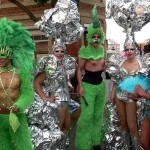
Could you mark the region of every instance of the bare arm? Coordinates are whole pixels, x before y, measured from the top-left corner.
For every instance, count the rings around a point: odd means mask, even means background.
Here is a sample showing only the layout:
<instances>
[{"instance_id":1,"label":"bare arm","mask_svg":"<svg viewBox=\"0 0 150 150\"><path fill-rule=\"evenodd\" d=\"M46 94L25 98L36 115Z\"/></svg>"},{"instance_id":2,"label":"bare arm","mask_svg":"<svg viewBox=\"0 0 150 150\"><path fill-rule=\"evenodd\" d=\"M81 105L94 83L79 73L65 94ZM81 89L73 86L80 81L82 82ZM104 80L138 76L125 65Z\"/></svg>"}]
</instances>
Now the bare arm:
<instances>
[{"instance_id":1,"label":"bare arm","mask_svg":"<svg viewBox=\"0 0 150 150\"><path fill-rule=\"evenodd\" d=\"M78 89L78 94L79 96L83 96L82 82L82 71L84 68L86 61L85 59L79 58L78 60L77 73Z\"/></svg>"},{"instance_id":2,"label":"bare arm","mask_svg":"<svg viewBox=\"0 0 150 150\"><path fill-rule=\"evenodd\" d=\"M106 59L104 57L102 60L102 70L104 70L105 72L106 66Z\"/></svg>"},{"instance_id":3,"label":"bare arm","mask_svg":"<svg viewBox=\"0 0 150 150\"><path fill-rule=\"evenodd\" d=\"M142 97L146 99L150 100L150 94L145 91L140 85L137 85L136 88L135 88L137 93Z\"/></svg>"},{"instance_id":4,"label":"bare arm","mask_svg":"<svg viewBox=\"0 0 150 150\"><path fill-rule=\"evenodd\" d=\"M117 86L117 84L115 82L112 87L111 96L110 95L110 100L112 103L116 103L114 101L115 93Z\"/></svg>"},{"instance_id":5,"label":"bare arm","mask_svg":"<svg viewBox=\"0 0 150 150\"><path fill-rule=\"evenodd\" d=\"M51 102L53 102L58 98L52 97L45 96L47 95L43 92L42 88L42 84L46 78L46 74L47 73L43 72L39 74L35 77L34 82L34 87L36 92L43 100L47 100Z\"/></svg>"}]
</instances>

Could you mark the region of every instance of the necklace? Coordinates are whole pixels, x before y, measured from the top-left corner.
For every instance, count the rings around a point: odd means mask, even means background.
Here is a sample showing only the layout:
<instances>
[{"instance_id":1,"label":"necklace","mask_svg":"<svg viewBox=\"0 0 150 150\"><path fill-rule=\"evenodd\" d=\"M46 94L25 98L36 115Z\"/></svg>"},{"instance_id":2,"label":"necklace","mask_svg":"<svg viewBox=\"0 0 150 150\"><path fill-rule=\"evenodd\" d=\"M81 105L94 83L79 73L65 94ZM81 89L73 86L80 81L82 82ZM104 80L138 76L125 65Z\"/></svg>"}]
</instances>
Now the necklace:
<instances>
[{"instance_id":1,"label":"necklace","mask_svg":"<svg viewBox=\"0 0 150 150\"><path fill-rule=\"evenodd\" d=\"M10 63L8 66L4 67L0 67L0 73L7 72L12 72L14 68Z\"/></svg>"},{"instance_id":2,"label":"necklace","mask_svg":"<svg viewBox=\"0 0 150 150\"><path fill-rule=\"evenodd\" d=\"M8 95L12 84L14 79L15 73L15 68L13 68L13 74L9 85L7 89L5 88L0 75L0 83L2 87L5 94L0 100L0 104L1 104L6 108L10 110L11 108L6 105L3 101L6 97L8 98L11 103L12 101L12 104L14 104L13 100L8 96L10 95Z\"/></svg>"}]
</instances>

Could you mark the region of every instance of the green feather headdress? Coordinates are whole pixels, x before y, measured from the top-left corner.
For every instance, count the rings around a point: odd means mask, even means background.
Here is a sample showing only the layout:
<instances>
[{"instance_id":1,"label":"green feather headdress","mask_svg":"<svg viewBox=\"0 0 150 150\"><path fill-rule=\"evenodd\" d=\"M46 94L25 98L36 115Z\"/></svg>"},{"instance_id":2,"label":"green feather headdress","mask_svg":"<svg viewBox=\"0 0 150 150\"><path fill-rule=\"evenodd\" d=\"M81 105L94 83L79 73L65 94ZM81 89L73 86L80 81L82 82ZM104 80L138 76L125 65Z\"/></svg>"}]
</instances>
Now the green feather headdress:
<instances>
[{"instance_id":1,"label":"green feather headdress","mask_svg":"<svg viewBox=\"0 0 150 150\"><path fill-rule=\"evenodd\" d=\"M35 45L30 36L30 34L21 24L11 20L9 20L6 18L2 18L0 21L0 49L2 50L8 48L10 49L12 54L11 53L12 65L16 68L22 69L27 71L29 71L28 72L32 70L32 63L34 56Z\"/></svg>"},{"instance_id":2,"label":"green feather headdress","mask_svg":"<svg viewBox=\"0 0 150 150\"><path fill-rule=\"evenodd\" d=\"M88 43L89 44L93 43L92 38L93 34L98 34L100 36L100 40L99 43L104 43L105 35L103 31L103 27L102 29L101 24L97 14L97 10L96 7L97 7L96 4L93 8L92 12L91 13L92 19L92 23L88 25L88 30L87 28L88 32L86 36Z\"/></svg>"}]
</instances>

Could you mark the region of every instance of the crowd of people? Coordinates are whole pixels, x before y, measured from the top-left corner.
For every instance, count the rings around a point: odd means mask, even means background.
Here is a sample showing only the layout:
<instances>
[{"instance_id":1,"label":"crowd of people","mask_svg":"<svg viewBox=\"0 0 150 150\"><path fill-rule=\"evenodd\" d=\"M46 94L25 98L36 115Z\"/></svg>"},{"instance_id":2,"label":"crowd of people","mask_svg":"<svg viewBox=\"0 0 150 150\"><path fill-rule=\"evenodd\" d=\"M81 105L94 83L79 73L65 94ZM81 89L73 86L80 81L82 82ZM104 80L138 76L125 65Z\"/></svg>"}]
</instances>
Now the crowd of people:
<instances>
[{"instance_id":1,"label":"crowd of people","mask_svg":"<svg viewBox=\"0 0 150 150\"><path fill-rule=\"evenodd\" d=\"M71 123L70 112L69 106L70 96L69 92L73 87L71 84L71 80L76 74L78 86L77 87L77 93L80 100L81 113L77 123L75 146L77 150L101 150L101 142L102 138L101 130L103 122L103 115L106 99L106 83L101 74L106 71L106 59L103 44L105 40L105 36L96 12L96 7L93 8L92 16L93 22L88 27L87 40L89 45L83 46L79 49L78 63L74 58L67 54L66 44L59 38L54 39L54 41L51 52L52 53L34 61L34 55L35 45L30 36L30 34L21 24L14 21L3 18L0 21L0 142L0 150L58 150L67 150L66 142ZM124 150L139 150L143 148L145 150L150 150L150 94L149 89L145 90L141 85L137 84L133 93L128 93L119 88L119 83L114 82L110 98L110 102L117 106L118 117L119 117L124 146ZM136 57L137 46L133 43L125 43L124 50L127 58L119 64L119 68L122 75L120 79L121 82L128 78L137 76L139 71L142 67L141 63ZM140 97L146 99L146 110L140 134L138 130L137 117L137 102Z\"/></svg>"}]
</instances>

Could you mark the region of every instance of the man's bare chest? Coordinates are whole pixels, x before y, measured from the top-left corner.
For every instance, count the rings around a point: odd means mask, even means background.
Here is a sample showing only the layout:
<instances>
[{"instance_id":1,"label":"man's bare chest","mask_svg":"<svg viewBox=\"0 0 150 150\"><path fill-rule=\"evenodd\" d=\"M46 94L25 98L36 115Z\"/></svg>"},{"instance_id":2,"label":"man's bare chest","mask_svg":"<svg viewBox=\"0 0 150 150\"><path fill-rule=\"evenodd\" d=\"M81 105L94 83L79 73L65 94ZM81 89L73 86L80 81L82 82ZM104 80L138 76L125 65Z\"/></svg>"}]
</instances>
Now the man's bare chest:
<instances>
[{"instance_id":1,"label":"man's bare chest","mask_svg":"<svg viewBox=\"0 0 150 150\"><path fill-rule=\"evenodd\" d=\"M102 65L102 59L98 59L100 60L91 60L87 61L87 64L93 66L93 67L97 66Z\"/></svg>"},{"instance_id":2,"label":"man's bare chest","mask_svg":"<svg viewBox=\"0 0 150 150\"><path fill-rule=\"evenodd\" d=\"M0 89L17 88L20 84L20 80L18 76L17 75L7 74L8 75L2 74L4 75L0 75Z\"/></svg>"}]
</instances>

